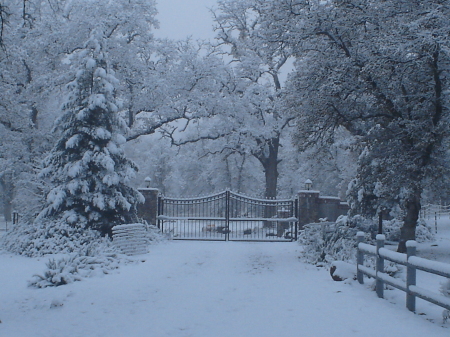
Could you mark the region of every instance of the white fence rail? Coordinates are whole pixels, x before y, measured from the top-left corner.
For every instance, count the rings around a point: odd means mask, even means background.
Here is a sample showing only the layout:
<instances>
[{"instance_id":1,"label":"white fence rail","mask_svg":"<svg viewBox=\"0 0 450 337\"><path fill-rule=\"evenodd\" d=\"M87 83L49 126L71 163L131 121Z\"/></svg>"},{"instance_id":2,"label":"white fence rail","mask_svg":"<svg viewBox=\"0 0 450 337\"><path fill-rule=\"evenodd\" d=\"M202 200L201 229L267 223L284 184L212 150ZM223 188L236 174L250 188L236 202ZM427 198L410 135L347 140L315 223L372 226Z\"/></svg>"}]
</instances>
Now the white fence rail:
<instances>
[{"instance_id":1,"label":"white fence rail","mask_svg":"<svg viewBox=\"0 0 450 337\"><path fill-rule=\"evenodd\" d=\"M406 307L411 311L415 312L416 302L416 297L420 298L449 310L450 310L450 298L434 292L421 288L416 285L416 271L421 270L432 274L450 278L450 264L433 261L421 258L416 256L416 241L407 241L407 254L398 253L384 248L385 235L377 235L377 245L373 246L362 242L364 238L364 233L360 232L357 235L358 240L357 259L357 279L360 284L364 284L364 275L371 277L376 279L376 290L378 297L384 298L384 283L406 292ZM384 260L391 261L407 267L407 275L406 282L395 278L384 272ZM376 257L376 270L364 266L364 255L372 255Z\"/></svg>"},{"instance_id":2,"label":"white fence rail","mask_svg":"<svg viewBox=\"0 0 450 337\"><path fill-rule=\"evenodd\" d=\"M446 217L450 218L450 205L427 204L426 204L421 207L420 216L421 218L426 219L439 219L445 217Z\"/></svg>"}]
</instances>

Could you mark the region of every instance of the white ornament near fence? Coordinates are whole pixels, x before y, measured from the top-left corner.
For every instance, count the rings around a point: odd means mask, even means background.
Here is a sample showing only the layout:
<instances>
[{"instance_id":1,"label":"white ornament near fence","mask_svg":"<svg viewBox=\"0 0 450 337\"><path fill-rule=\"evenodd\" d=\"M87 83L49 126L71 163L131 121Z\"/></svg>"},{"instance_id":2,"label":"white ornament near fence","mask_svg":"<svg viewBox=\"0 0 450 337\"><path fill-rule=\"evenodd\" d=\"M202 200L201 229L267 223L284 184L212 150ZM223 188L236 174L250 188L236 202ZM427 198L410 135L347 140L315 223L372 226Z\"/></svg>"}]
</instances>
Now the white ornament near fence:
<instances>
[{"instance_id":1,"label":"white ornament near fence","mask_svg":"<svg viewBox=\"0 0 450 337\"><path fill-rule=\"evenodd\" d=\"M148 241L146 237L146 230L145 225L139 223L137 224L130 224L118 225L112 228L113 234L113 241L118 248L121 249L124 254L129 255L133 255L146 254L148 251Z\"/></svg>"}]
</instances>

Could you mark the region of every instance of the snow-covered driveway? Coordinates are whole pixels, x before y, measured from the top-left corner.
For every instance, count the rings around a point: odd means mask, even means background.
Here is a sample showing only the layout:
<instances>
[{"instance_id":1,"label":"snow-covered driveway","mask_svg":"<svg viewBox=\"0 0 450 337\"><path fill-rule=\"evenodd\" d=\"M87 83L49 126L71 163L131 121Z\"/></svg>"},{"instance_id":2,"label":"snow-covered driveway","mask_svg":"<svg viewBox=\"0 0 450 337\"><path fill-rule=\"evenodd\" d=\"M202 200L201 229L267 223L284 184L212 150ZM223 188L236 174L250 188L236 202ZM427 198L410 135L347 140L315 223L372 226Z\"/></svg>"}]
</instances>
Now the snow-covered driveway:
<instances>
[{"instance_id":1,"label":"snow-covered driveway","mask_svg":"<svg viewBox=\"0 0 450 337\"><path fill-rule=\"evenodd\" d=\"M347 283L332 281L326 270L301 263L298 258L299 245L292 243L191 242L190 242L179 241L152 246L150 253L141 257L146 262L122 267L119 273L85 280L57 288L33 289L26 286L33 273L42 273L46 259L36 260L0 254L1 275L0 280L0 336L7 337L123 336L164 336L259 337L300 336L304 337L393 336L449 336L450 330L427 321L425 317L410 313L401 305L376 298L375 293L355 282Z\"/></svg>"}]
</instances>

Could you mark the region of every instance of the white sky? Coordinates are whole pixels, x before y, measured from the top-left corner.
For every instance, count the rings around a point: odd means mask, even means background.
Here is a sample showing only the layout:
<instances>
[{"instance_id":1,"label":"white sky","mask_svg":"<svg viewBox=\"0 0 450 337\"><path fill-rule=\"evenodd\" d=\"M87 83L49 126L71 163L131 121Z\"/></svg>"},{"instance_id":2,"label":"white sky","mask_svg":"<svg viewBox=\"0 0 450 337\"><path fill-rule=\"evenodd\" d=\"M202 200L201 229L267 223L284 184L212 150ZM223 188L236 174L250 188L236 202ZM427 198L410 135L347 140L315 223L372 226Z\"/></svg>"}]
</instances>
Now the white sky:
<instances>
[{"instance_id":1,"label":"white sky","mask_svg":"<svg viewBox=\"0 0 450 337\"><path fill-rule=\"evenodd\" d=\"M157 0L157 7L158 13L157 18L160 23L160 29L154 31L155 36L161 38L168 38L178 40L182 40L191 37L195 40L200 39L213 39L216 35L213 29L213 18L210 9L217 9L217 0ZM281 70L280 75L280 79L283 85L288 74L293 68L293 60L288 60L288 62Z\"/></svg>"},{"instance_id":2,"label":"white sky","mask_svg":"<svg viewBox=\"0 0 450 337\"><path fill-rule=\"evenodd\" d=\"M154 31L155 36L162 38L183 39L190 36L194 39L212 39L215 35L212 29L213 21L209 8L216 8L216 0L158 0L157 7L159 13L157 17L160 23L160 29Z\"/></svg>"}]
</instances>

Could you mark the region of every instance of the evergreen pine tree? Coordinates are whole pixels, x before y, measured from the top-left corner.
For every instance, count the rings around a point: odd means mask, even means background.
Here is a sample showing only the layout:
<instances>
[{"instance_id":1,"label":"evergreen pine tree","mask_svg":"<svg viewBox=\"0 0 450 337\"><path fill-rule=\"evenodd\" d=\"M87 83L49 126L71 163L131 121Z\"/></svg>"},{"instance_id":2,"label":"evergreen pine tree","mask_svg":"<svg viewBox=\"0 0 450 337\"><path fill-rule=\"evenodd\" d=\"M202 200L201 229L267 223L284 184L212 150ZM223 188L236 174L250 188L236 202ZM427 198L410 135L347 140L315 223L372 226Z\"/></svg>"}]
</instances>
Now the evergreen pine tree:
<instances>
[{"instance_id":1,"label":"evergreen pine tree","mask_svg":"<svg viewBox=\"0 0 450 337\"><path fill-rule=\"evenodd\" d=\"M118 82L112 70L107 68L104 41L93 33L82 51L78 53L78 67L74 80L67 85L71 95L63 106L64 115L56 122L56 129L61 130L61 136L45 161L42 176L49 176L54 186L47 197L47 204L36 220L50 219L61 220L73 227L97 229L103 235L111 235L111 228L117 224L130 223L137 221L136 208L137 202L143 202L143 196L136 190L126 185L138 170L136 165L125 157L121 145L126 141L123 135L126 130L126 123L117 115L118 109L115 94L115 86Z\"/></svg>"}]
</instances>

